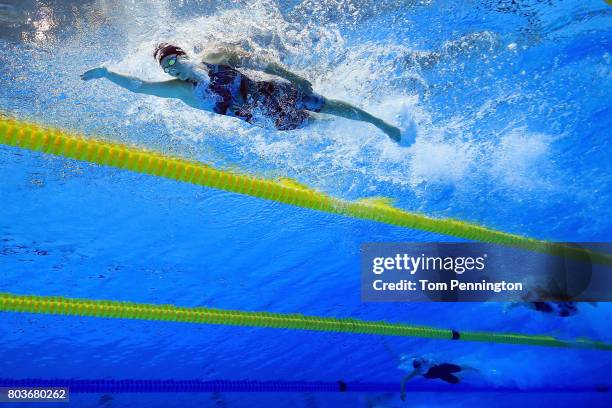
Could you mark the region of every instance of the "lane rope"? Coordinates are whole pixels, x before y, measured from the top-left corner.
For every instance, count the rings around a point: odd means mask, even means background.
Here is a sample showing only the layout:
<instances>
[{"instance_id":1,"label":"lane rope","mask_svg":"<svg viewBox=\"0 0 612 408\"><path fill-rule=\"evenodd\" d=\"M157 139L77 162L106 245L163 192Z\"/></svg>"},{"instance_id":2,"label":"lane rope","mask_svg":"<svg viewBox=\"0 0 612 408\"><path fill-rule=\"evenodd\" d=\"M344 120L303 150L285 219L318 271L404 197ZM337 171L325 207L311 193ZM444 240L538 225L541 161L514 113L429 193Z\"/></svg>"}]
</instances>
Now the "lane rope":
<instances>
[{"instance_id":1,"label":"lane rope","mask_svg":"<svg viewBox=\"0 0 612 408\"><path fill-rule=\"evenodd\" d=\"M548 335L534 335L528 334L462 331L381 321L367 321L349 318L337 318L263 312L228 310L198 307L182 307L166 304L160 305L104 300L94 300L46 296L27 296L4 293L0 293L0 311L60 315L97 317L102 318L150 320L205 324L260 327L363 334L393 336L400 336L459 341L472 341L537 346L586 349L612 351L612 344L583 338L570 341L558 339Z\"/></svg>"},{"instance_id":2,"label":"lane rope","mask_svg":"<svg viewBox=\"0 0 612 408\"><path fill-rule=\"evenodd\" d=\"M62 130L41 127L35 124L0 117L0 144L36 151L63 157L165 178L256 197L324 212L368 220L476 241L500 244L550 254L575 258L582 261L586 253L594 262L612 266L612 255L556 243L533 239L487 228L458 220L433 218L394 207L386 200L372 198L353 201L338 199L288 179L272 180L216 169L205 164L174 157L165 156L160 153L106 141L78 136Z\"/></svg>"},{"instance_id":3,"label":"lane rope","mask_svg":"<svg viewBox=\"0 0 612 408\"><path fill-rule=\"evenodd\" d=\"M0 378L0 387L19 388L39 387L43 388L58 387L68 387L70 393L172 393L195 392L201 393L216 392L355 392L363 393L372 392L379 393L400 393L400 382L393 383L373 382L317 381L268 381L246 380L208 380L125 379L120 380L110 379L20 379ZM420 384L407 384L406 390L408 393L421 392L550 392L558 393L593 392L609 392L609 385L559 387L543 386L538 387L522 388L515 386L494 386L450 384L428 382Z\"/></svg>"}]
</instances>

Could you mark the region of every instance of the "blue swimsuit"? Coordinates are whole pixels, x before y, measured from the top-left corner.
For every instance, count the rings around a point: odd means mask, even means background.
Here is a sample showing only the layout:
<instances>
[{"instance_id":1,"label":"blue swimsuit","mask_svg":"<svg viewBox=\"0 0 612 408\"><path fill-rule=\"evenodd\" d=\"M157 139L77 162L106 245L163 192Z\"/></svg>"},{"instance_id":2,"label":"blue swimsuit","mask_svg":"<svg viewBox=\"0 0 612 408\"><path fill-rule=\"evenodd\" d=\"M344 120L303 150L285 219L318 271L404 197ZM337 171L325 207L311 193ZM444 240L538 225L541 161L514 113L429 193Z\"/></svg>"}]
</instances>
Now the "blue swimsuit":
<instances>
[{"instance_id":1,"label":"blue swimsuit","mask_svg":"<svg viewBox=\"0 0 612 408\"><path fill-rule=\"evenodd\" d=\"M220 114L237 117L250 123L264 127L269 124L280 130L289 130L298 128L305 124L310 116L307 111L318 112L322 109L325 101L324 97L315 93L306 94L288 81L280 80L255 81L230 66L204 63L210 79L208 90L214 94L216 98L213 111ZM197 82L194 86L198 86Z\"/></svg>"}]
</instances>

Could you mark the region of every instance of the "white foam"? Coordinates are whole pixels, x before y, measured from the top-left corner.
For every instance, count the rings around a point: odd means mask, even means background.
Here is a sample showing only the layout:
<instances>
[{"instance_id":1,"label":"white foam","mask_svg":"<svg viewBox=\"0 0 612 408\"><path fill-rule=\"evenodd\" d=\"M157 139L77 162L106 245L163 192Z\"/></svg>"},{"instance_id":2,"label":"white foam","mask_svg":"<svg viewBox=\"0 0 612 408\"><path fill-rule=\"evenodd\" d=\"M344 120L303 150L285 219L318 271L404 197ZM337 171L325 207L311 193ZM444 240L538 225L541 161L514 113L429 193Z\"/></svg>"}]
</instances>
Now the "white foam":
<instances>
[{"instance_id":1,"label":"white foam","mask_svg":"<svg viewBox=\"0 0 612 408\"><path fill-rule=\"evenodd\" d=\"M455 184L461 184L473 165L476 157L476 151L470 144L457 141L433 140L417 140L414 146L414 154L412 158L410 180L415 186L424 182L432 183Z\"/></svg>"},{"instance_id":2,"label":"white foam","mask_svg":"<svg viewBox=\"0 0 612 408\"><path fill-rule=\"evenodd\" d=\"M406 147L413 145L417 139L418 131L415 115L415 103L411 104L403 100L399 105L399 112L397 116L398 120L398 126L401 130L401 140L400 145Z\"/></svg>"},{"instance_id":3,"label":"white foam","mask_svg":"<svg viewBox=\"0 0 612 408\"><path fill-rule=\"evenodd\" d=\"M548 182L545 177L546 169L551 167L550 148L554 138L545 134L530 132L524 127L520 127L511 130L503 135L491 153L489 170L490 174L507 185L511 185L522 188L544 188L548 186Z\"/></svg>"}]
</instances>

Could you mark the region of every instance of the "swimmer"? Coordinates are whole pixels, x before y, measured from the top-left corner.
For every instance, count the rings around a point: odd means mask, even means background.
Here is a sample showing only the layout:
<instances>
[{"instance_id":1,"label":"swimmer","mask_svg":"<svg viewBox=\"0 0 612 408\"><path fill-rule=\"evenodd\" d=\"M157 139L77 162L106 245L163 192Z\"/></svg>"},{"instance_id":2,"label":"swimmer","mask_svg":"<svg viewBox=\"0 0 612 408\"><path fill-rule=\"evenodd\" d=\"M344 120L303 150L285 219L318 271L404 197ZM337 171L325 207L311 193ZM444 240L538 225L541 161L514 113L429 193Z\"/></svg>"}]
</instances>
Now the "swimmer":
<instances>
[{"instance_id":1,"label":"swimmer","mask_svg":"<svg viewBox=\"0 0 612 408\"><path fill-rule=\"evenodd\" d=\"M578 304L569 296L550 283L549 289L545 289L538 287L528 292L522 298L523 302L514 302L509 304L505 309L507 310L521 306L543 313L554 316L563 317L575 316L578 312ZM590 303L595 306L593 302Z\"/></svg>"},{"instance_id":2,"label":"swimmer","mask_svg":"<svg viewBox=\"0 0 612 408\"><path fill-rule=\"evenodd\" d=\"M309 123L312 111L370 123L382 131L398 144L401 139L401 130L361 109L343 101L330 99L313 92L311 83L277 64L259 61L246 52L238 49L225 48L205 55L201 64L190 58L181 47L165 43L157 45L153 55L164 71L176 79L160 82L150 82L113 72L104 67L90 69L80 76L84 80L104 78L132 92L157 96L162 98L179 99L191 107L237 118L260 127L273 127L279 130L289 130L301 127ZM266 78L266 74L273 76Z\"/></svg>"},{"instance_id":3,"label":"swimmer","mask_svg":"<svg viewBox=\"0 0 612 408\"><path fill-rule=\"evenodd\" d=\"M412 372L403 378L401 384L401 397L402 401L405 401L405 387L407 382L416 376L420 375L428 379L440 379L451 384L456 384L460 382L460 378L458 377L458 373L468 370L476 370L470 367L463 367L459 365L451 363L436 363L426 358L419 357L412 359ZM404 356L401 360L405 360Z\"/></svg>"},{"instance_id":4,"label":"swimmer","mask_svg":"<svg viewBox=\"0 0 612 408\"><path fill-rule=\"evenodd\" d=\"M561 317L567 317L572 316L578 313L576 302L566 301L560 302L538 301L534 301L532 302L528 302L524 305L536 311Z\"/></svg>"},{"instance_id":5,"label":"swimmer","mask_svg":"<svg viewBox=\"0 0 612 408\"><path fill-rule=\"evenodd\" d=\"M563 317L569 317L578 314L578 307L576 302L570 301L549 301L539 300L537 301L533 301L513 302L504 307L504 311L506 311L522 306L533 310L539 312L554 316Z\"/></svg>"}]
</instances>

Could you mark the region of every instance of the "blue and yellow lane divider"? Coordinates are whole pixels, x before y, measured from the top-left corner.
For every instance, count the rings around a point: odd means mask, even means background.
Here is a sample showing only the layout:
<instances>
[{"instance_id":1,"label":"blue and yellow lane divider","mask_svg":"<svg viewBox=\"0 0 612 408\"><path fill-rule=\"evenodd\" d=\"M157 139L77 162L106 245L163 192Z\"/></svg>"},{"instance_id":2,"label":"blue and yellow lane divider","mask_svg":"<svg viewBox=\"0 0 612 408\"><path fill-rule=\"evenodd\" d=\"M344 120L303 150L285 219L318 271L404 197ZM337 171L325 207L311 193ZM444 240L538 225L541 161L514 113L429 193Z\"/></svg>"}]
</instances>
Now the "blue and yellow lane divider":
<instances>
[{"instance_id":1,"label":"blue and yellow lane divider","mask_svg":"<svg viewBox=\"0 0 612 408\"><path fill-rule=\"evenodd\" d=\"M0 312L12 312L91 317L121 319L129 319L237 326L352 333L359 334L412 337L432 339L442 339L454 341L472 341L521 345L587 349L612 351L612 344L588 339L563 340L547 335L537 335L513 333L463 331L380 321L370 321L348 318L335 318L276 313L228 310L198 307L181 307L167 304L161 305L105 300L95 300L45 296L26 296L0 292Z\"/></svg>"},{"instance_id":2,"label":"blue and yellow lane divider","mask_svg":"<svg viewBox=\"0 0 612 408\"><path fill-rule=\"evenodd\" d=\"M164 155L160 153L139 148L92 138L86 138L64 131L15 120L0 116L0 144L8 145L39 152L126 170L256 197L319 211L373 221L477 241L500 244L544 253L581 259L588 255L593 262L612 266L612 255L520 236L453 219L438 219L396 208L386 200L368 198L355 201L349 201L333 197L288 179L272 180L217 169L199 162Z\"/></svg>"}]
</instances>

